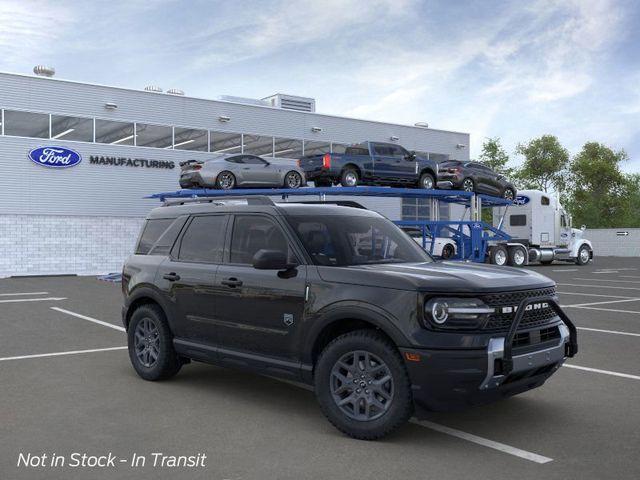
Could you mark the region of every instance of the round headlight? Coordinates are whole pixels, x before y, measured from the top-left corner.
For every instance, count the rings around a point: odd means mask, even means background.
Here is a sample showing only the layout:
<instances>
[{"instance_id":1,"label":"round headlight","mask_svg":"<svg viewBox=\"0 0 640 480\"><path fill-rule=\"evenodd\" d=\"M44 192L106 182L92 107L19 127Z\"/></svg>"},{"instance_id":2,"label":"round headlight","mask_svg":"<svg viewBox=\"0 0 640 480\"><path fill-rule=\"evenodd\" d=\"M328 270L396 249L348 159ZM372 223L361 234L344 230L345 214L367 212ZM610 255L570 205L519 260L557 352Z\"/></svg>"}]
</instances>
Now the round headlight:
<instances>
[{"instance_id":1,"label":"round headlight","mask_svg":"<svg viewBox=\"0 0 640 480\"><path fill-rule=\"evenodd\" d=\"M432 305L431 311L431 315L434 322L441 325L445 323L448 318L448 310L449 308L446 302L435 301Z\"/></svg>"}]
</instances>

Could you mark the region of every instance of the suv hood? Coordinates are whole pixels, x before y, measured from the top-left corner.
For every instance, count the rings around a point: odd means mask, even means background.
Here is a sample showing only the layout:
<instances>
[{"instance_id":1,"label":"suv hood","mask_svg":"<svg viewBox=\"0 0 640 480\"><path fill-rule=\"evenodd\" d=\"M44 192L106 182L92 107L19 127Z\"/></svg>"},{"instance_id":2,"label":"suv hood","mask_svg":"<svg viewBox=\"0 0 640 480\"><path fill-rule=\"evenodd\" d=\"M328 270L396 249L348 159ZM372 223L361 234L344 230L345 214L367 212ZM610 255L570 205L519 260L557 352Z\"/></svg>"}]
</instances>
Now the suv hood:
<instances>
[{"instance_id":1,"label":"suv hood","mask_svg":"<svg viewBox=\"0 0 640 480\"><path fill-rule=\"evenodd\" d=\"M432 292L463 293L479 293L542 288L556 285L554 281L535 272L518 268L502 267L480 264L445 261L443 262L366 265L346 267L318 267L319 273L322 279L329 282L364 285L368 286Z\"/></svg>"}]
</instances>

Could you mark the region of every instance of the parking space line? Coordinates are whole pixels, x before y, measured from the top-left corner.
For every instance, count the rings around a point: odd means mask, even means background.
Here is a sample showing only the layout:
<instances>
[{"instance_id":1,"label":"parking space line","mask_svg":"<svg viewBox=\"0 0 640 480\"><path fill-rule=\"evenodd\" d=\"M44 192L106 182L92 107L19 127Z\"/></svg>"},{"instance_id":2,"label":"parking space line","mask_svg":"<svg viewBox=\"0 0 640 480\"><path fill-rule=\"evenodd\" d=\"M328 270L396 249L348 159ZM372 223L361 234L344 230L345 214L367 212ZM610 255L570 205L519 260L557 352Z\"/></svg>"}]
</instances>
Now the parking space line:
<instances>
[{"instance_id":1,"label":"parking space line","mask_svg":"<svg viewBox=\"0 0 640 480\"><path fill-rule=\"evenodd\" d=\"M635 297L631 297L615 295L593 294L595 293L573 292L556 292L556 293L564 295L577 295L581 296L598 297L613 298L628 299L637 298Z\"/></svg>"},{"instance_id":2,"label":"parking space line","mask_svg":"<svg viewBox=\"0 0 640 480\"><path fill-rule=\"evenodd\" d=\"M91 322L121 331L125 332L125 328L120 326L111 324L94 318L79 314L71 311L56 307L49 307L53 310L73 316Z\"/></svg>"},{"instance_id":3,"label":"parking space line","mask_svg":"<svg viewBox=\"0 0 640 480\"><path fill-rule=\"evenodd\" d=\"M604 301L587 303L570 305L562 305L563 308L567 308L572 307L572 308L588 306L597 305L609 304L614 303L620 303L629 302L640 301L640 298L632 298L628 299L610 300Z\"/></svg>"},{"instance_id":4,"label":"parking space line","mask_svg":"<svg viewBox=\"0 0 640 480\"><path fill-rule=\"evenodd\" d=\"M0 358L0 361L8 361L15 360L30 359L71 355L84 354L98 352L102 352L120 350L129 348L125 346L121 346L119 347L113 347L94 349L83 350L69 351L57 352L40 354L17 356Z\"/></svg>"},{"instance_id":5,"label":"parking space line","mask_svg":"<svg viewBox=\"0 0 640 480\"><path fill-rule=\"evenodd\" d=\"M640 314L640 311L625 310L613 309L596 307L584 306L574 306L573 308L583 309L587 309L601 311L619 313L636 314Z\"/></svg>"},{"instance_id":6,"label":"parking space line","mask_svg":"<svg viewBox=\"0 0 640 480\"><path fill-rule=\"evenodd\" d=\"M562 283L557 283L558 286L571 286L593 288L605 288L621 290L633 290L638 291L640 288L636 287L626 287L614 285L588 285L582 284Z\"/></svg>"},{"instance_id":7,"label":"parking space line","mask_svg":"<svg viewBox=\"0 0 640 480\"><path fill-rule=\"evenodd\" d=\"M640 276L634 275L621 275L618 277L623 278L640 278Z\"/></svg>"},{"instance_id":8,"label":"parking space line","mask_svg":"<svg viewBox=\"0 0 640 480\"><path fill-rule=\"evenodd\" d=\"M636 284L640 284L640 281L622 280L603 279L599 278L598 279L582 278L575 278L572 280L595 281L601 281L615 283L625 283Z\"/></svg>"},{"instance_id":9,"label":"parking space line","mask_svg":"<svg viewBox=\"0 0 640 480\"><path fill-rule=\"evenodd\" d=\"M636 380L640 380L640 376L623 373L611 371L592 368L569 364L565 363L562 367L566 367L590 372L597 373L605 374L618 377L626 378Z\"/></svg>"},{"instance_id":10,"label":"parking space line","mask_svg":"<svg viewBox=\"0 0 640 480\"><path fill-rule=\"evenodd\" d=\"M24 298L18 299L4 299L0 300L0 303L14 303L27 302L50 301L59 301L68 299L65 297L46 297L44 298L36 298L22 299Z\"/></svg>"},{"instance_id":11,"label":"parking space line","mask_svg":"<svg viewBox=\"0 0 640 480\"><path fill-rule=\"evenodd\" d=\"M1 293L0 296L14 296L33 295L47 295L50 293L48 292L23 292L19 293Z\"/></svg>"},{"instance_id":12,"label":"parking space line","mask_svg":"<svg viewBox=\"0 0 640 480\"><path fill-rule=\"evenodd\" d=\"M427 428L474 443L531 461L542 464L551 462L553 459L488 439L482 437L429 421L412 418L409 423L418 425ZM314 388L311 386L303 383L271 376L269 378L301 388L305 390L313 392Z\"/></svg>"},{"instance_id":13,"label":"parking space line","mask_svg":"<svg viewBox=\"0 0 640 480\"><path fill-rule=\"evenodd\" d=\"M581 269L554 269L553 272L569 272L578 271Z\"/></svg>"},{"instance_id":14,"label":"parking space line","mask_svg":"<svg viewBox=\"0 0 640 480\"><path fill-rule=\"evenodd\" d=\"M442 433L462 439L521 458L540 464L546 464L554 460L551 458L547 457L530 452L498 442L481 437L462 431L428 421L413 420L410 422L419 425Z\"/></svg>"},{"instance_id":15,"label":"parking space line","mask_svg":"<svg viewBox=\"0 0 640 480\"><path fill-rule=\"evenodd\" d=\"M640 333L622 332L623 331L608 330L591 328L583 327L575 327L579 330L582 330L596 332L612 334L615 334L629 336L635 336L640 337Z\"/></svg>"}]
</instances>

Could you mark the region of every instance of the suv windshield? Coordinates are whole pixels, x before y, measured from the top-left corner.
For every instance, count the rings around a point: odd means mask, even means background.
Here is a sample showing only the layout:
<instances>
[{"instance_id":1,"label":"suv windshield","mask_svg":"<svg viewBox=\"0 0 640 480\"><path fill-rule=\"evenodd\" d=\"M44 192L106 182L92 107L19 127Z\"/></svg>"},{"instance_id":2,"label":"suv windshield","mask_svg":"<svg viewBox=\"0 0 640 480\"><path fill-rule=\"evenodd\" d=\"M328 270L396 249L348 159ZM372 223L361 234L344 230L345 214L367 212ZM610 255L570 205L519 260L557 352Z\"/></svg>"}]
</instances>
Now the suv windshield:
<instances>
[{"instance_id":1,"label":"suv windshield","mask_svg":"<svg viewBox=\"0 0 640 480\"><path fill-rule=\"evenodd\" d=\"M286 217L316 265L331 266L346 266L391 263L432 262L433 260L427 253L390 221L381 217L367 216L325 215L327 216L290 216Z\"/></svg>"}]
</instances>

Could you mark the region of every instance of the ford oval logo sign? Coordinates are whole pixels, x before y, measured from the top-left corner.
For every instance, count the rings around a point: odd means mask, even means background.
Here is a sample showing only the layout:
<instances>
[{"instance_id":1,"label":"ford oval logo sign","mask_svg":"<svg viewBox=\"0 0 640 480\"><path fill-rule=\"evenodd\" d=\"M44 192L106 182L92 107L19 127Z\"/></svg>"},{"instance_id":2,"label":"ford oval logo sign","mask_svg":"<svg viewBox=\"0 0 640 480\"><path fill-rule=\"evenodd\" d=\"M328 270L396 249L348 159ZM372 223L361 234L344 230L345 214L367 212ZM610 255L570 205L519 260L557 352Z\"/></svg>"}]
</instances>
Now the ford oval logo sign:
<instances>
[{"instance_id":1,"label":"ford oval logo sign","mask_svg":"<svg viewBox=\"0 0 640 480\"><path fill-rule=\"evenodd\" d=\"M526 205L528 202L529 204L530 199L528 196L522 195L517 195L515 200L514 203L516 205Z\"/></svg>"},{"instance_id":2,"label":"ford oval logo sign","mask_svg":"<svg viewBox=\"0 0 640 480\"><path fill-rule=\"evenodd\" d=\"M48 146L44 147L39 147L31 150L28 155L29 159L35 163L42 166L54 168L67 168L72 167L78 164L82 161L81 155L75 151L67 148L61 147Z\"/></svg>"}]
</instances>

